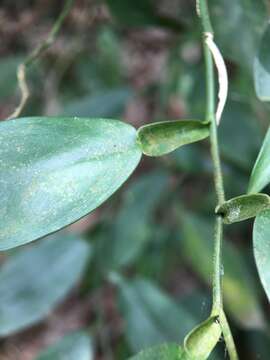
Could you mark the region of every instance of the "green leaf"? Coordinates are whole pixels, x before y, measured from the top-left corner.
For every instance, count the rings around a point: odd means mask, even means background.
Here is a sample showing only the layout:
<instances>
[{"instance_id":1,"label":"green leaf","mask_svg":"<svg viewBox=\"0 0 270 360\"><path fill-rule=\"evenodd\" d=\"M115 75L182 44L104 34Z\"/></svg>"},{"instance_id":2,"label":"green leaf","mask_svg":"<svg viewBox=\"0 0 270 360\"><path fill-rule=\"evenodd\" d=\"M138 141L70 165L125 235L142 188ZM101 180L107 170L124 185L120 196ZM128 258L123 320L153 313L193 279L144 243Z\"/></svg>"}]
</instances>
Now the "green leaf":
<instances>
[{"instance_id":1,"label":"green leaf","mask_svg":"<svg viewBox=\"0 0 270 360\"><path fill-rule=\"evenodd\" d=\"M127 88L119 88L100 92L94 95L93 94L87 95L83 97L78 100L74 100L66 105L60 115L68 116L90 117L102 117L117 116L122 113L125 106L130 99L132 94L131 90Z\"/></svg>"},{"instance_id":2,"label":"green leaf","mask_svg":"<svg viewBox=\"0 0 270 360\"><path fill-rule=\"evenodd\" d=\"M267 9L263 0L249 1L251 0L212 0L210 8L215 32L216 40L225 56L236 62L242 67L247 68L252 74L253 63L258 43L265 24L267 21Z\"/></svg>"},{"instance_id":3,"label":"green leaf","mask_svg":"<svg viewBox=\"0 0 270 360\"><path fill-rule=\"evenodd\" d=\"M184 145L188 144L207 138L209 135L209 124L192 120L183 120L179 121L167 121L150 124L140 127L138 131L138 141L144 154L150 156L161 156L169 153Z\"/></svg>"},{"instance_id":4,"label":"green leaf","mask_svg":"<svg viewBox=\"0 0 270 360\"><path fill-rule=\"evenodd\" d=\"M220 148L222 153L222 157L245 171L250 171L251 168L254 162L263 137L257 123L256 117L250 105L244 102L228 101L223 115L223 119L219 128L220 144ZM243 142L243 136L245 140Z\"/></svg>"},{"instance_id":5,"label":"green leaf","mask_svg":"<svg viewBox=\"0 0 270 360\"><path fill-rule=\"evenodd\" d=\"M248 267L244 257L237 248L226 240L223 245L223 254L224 274L223 278L224 300L226 308L237 323L241 326L247 328L261 329L264 325L264 321L259 300L257 296L253 277ZM182 219L180 230L183 234L183 259L191 265L194 272L198 274L205 282L211 285L212 277L212 263L214 228L214 223L203 218L196 217L189 214L180 213L180 220Z\"/></svg>"},{"instance_id":6,"label":"green leaf","mask_svg":"<svg viewBox=\"0 0 270 360\"><path fill-rule=\"evenodd\" d=\"M173 17L160 13L157 4L152 0L139 0L135 1L131 0L105 0L114 18L122 25L130 27L153 26L159 26L172 29L178 31L183 29L181 22Z\"/></svg>"},{"instance_id":7,"label":"green leaf","mask_svg":"<svg viewBox=\"0 0 270 360\"><path fill-rule=\"evenodd\" d=\"M55 235L36 244L29 248L22 249L8 259L0 269L0 336L6 336L25 328L36 323L46 317L50 312L67 294L80 278L90 255L90 249L84 241L77 237L60 234Z\"/></svg>"},{"instance_id":8,"label":"green leaf","mask_svg":"<svg viewBox=\"0 0 270 360\"><path fill-rule=\"evenodd\" d=\"M212 165L209 159L208 154L204 154L202 150L201 144L190 144L179 149L170 154L166 159L166 160L171 167L181 171L196 175L201 174L199 175L212 173Z\"/></svg>"},{"instance_id":9,"label":"green leaf","mask_svg":"<svg viewBox=\"0 0 270 360\"><path fill-rule=\"evenodd\" d=\"M132 350L136 352L148 347L170 341L183 341L185 336L196 324L195 320L188 311L179 306L167 295L157 287L150 282L140 278L131 281L123 279L119 275L113 274L112 279L120 289L120 309L123 314L126 326L125 331L126 338Z\"/></svg>"},{"instance_id":10,"label":"green leaf","mask_svg":"<svg viewBox=\"0 0 270 360\"><path fill-rule=\"evenodd\" d=\"M186 295L181 296L178 303L193 316L196 321L195 329L196 329L196 325L205 322L206 315L207 317L211 311L212 303L211 295L211 291L207 291L203 292L196 287L192 292ZM220 354L219 350L223 349L223 346L219 346L220 342L213 351L208 358L210 360L224 360L223 354L222 350Z\"/></svg>"},{"instance_id":11,"label":"green leaf","mask_svg":"<svg viewBox=\"0 0 270 360\"><path fill-rule=\"evenodd\" d=\"M262 101L270 101L270 53L269 49L270 39L270 25L269 23L262 37L258 52L254 64L254 71L255 87L258 98Z\"/></svg>"},{"instance_id":12,"label":"green leaf","mask_svg":"<svg viewBox=\"0 0 270 360\"><path fill-rule=\"evenodd\" d=\"M270 128L269 128L258 156L253 169L252 172L248 188L248 193L255 193L260 191L267 186L270 182Z\"/></svg>"},{"instance_id":13,"label":"green leaf","mask_svg":"<svg viewBox=\"0 0 270 360\"><path fill-rule=\"evenodd\" d=\"M129 359L130 360L189 360L184 353L183 349L178 345L176 344L164 344L142 351L136 355Z\"/></svg>"},{"instance_id":14,"label":"green leaf","mask_svg":"<svg viewBox=\"0 0 270 360\"><path fill-rule=\"evenodd\" d=\"M117 190L135 169L141 157L141 152L136 142L136 130L129 125L116 120L77 118L48 118L36 117L34 118L23 118L0 123L0 162L1 166L0 183L0 196L1 200L0 217L0 250L8 249L31 241L58 230L82 217L100 205Z\"/></svg>"},{"instance_id":15,"label":"green leaf","mask_svg":"<svg viewBox=\"0 0 270 360\"><path fill-rule=\"evenodd\" d=\"M264 289L270 301L270 259L269 255L270 243L270 210L268 210L258 215L255 221L253 232L253 245L255 258L260 278L264 288Z\"/></svg>"},{"instance_id":16,"label":"green leaf","mask_svg":"<svg viewBox=\"0 0 270 360\"><path fill-rule=\"evenodd\" d=\"M222 215L224 223L229 224L242 221L248 219L255 217L261 212L269 208L270 208L270 197L265 194L252 194L250 195L244 195L231 199L227 201L216 209L216 213Z\"/></svg>"},{"instance_id":17,"label":"green leaf","mask_svg":"<svg viewBox=\"0 0 270 360\"><path fill-rule=\"evenodd\" d=\"M184 349L192 358L197 359L203 360L207 359L213 350L216 346L221 336L221 328L216 318L215 317L211 317L191 331L185 339L184 344Z\"/></svg>"},{"instance_id":18,"label":"green leaf","mask_svg":"<svg viewBox=\"0 0 270 360\"><path fill-rule=\"evenodd\" d=\"M249 354L252 354L254 359L267 360L269 359L270 339L269 332L255 331L257 332L253 331L247 333L245 341L247 345L247 349Z\"/></svg>"},{"instance_id":19,"label":"green leaf","mask_svg":"<svg viewBox=\"0 0 270 360\"><path fill-rule=\"evenodd\" d=\"M16 77L17 69L18 65L23 61L23 57L21 56L13 56L11 57L6 57L1 59L0 62L0 93L1 99L8 97L15 94L17 83L17 75Z\"/></svg>"},{"instance_id":20,"label":"green leaf","mask_svg":"<svg viewBox=\"0 0 270 360\"><path fill-rule=\"evenodd\" d=\"M121 23L128 26L154 25L156 24L156 17L154 14L154 7L150 0L139 0L135 2L131 0L106 0L107 3L113 16Z\"/></svg>"},{"instance_id":21,"label":"green leaf","mask_svg":"<svg viewBox=\"0 0 270 360\"><path fill-rule=\"evenodd\" d=\"M97 241L95 243L95 249L96 253L95 259L98 263L100 272L105 273L112 269L114 270L131 263L140 255L145 247L148 243L152 235L151 230L154 214L168 188L170 176L164 172L154 171L142 176L131 184L124 193L121 208L117 215L113 220L113 222Z\"/></svg>"},{"instance_id":22,"label":"green leaf","mask_svg":"<svg viewBox=\"0 0 270 360\"><path fill-rule=\"evenodd\" d=\"M94 357L91 340L86 332L76 332L67 335L55 344L50 347L41 353L35 360L93 360Z\"/></svg>"}]
</instances>

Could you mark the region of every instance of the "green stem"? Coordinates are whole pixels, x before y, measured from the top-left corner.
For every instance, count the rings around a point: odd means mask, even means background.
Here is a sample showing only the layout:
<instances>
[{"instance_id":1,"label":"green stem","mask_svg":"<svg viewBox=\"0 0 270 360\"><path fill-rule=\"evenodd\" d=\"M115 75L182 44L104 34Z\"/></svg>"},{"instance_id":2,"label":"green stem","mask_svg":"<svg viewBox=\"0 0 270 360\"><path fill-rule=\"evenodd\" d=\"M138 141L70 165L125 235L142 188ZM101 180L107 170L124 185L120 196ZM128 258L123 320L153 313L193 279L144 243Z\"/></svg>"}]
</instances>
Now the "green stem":
<instances>
[{"instance_id":1,"label":"green stem","mask_svg":"<svg viewBox=\"0 0 270 360\"><path fill-rule=\"evenodd\" d=\"M69 13L72 7L74 0L67 0L65 3L63 8L60 14L56 20L53 26L46 39L32 51L29 56L25 59L24 63L25 67L27 67L35 61L40 55L42 53L53 44L58 33L61 28L63 23L65 19Z\"/></svg>"},{"instance_id":2,"label":"green stem","mask_svg":"<svg viewBox=\"0 0 270 360\"><path fill-rule=\"evenodd\" d=\"M208 32L213 33L213 28L211 24L208 8L207 0L196 0L196 4L199 14L198 14L201 19L202 24L204 33L205 32Z\"/></svg>"},{"instance_id":3,"label":"green stem","mask_svg":"<svg viewBox=\"0 0 270 360\"><path fill-rule=\"evenodd\" d=\"M210 122L210 134L211 152L214 168L214 180L218 203L219 206L224 203L225 199L224 189L219 151L215 110L216 106L215 91L215 87L214 64L212 55L206 43L204 41L204 50L206 70L206 95L207 99L206 110L206 120ZM222 283L221 285L222 277L222 255L221 257L222 249L222 218L217 217L216 222L215 237L214 260L213 289L213 313L217 314L222 306ZM200 14L204 31L204 33L213 33L208 11L206 0L200 0Z\"/></svg>"},{"instance_id":4,"label":"green stem","mask_svg":"<svg viewBox=\"0 0 270 360\"><path fill-rule=\"evenodd\" d=\"M206 69L206 93L207 97L206 114L206 120L210 122L210 130L211 152L214 168L214 179L216 192L218 200L218 205L224 204L225 197L223 181L219 151L218 137L217 132L217 126L215 112L216 108L215 93L215 87L214 64L212 55L206 43L204 41L204 50ZM207 10L206 5L201 9L202 20L204 17L204 11ZM205 27L209 22L208 11L206 14L207 19ZM205 0L201 0L200 4L205 4ZM205 33L210 33L207 31L208 27L205 28Z\"/></svg>"},{"instance_id":5,"label":"green stem","mask_svg":"<svg viewBox=\"0 0 270 360\"><path fill-rule=\"evenodd\" d=\"M218 205L224 204L225 199L225 195L222 172L219 148L217 126L215 112L216 104L214 64L212 54L205 41L204 42L204 51L206 71L206 95L207 99L206 114L206 118L210 123L210 132L211 154L214 167L214 181ZM223 277L222 257L223 222L221 217L217 215L216 219L215 234L214 257L213 280L213 297L212 316L218 316L225 341L231 360L238 360L238 357L233 339L230 328L223 310L222 289L222 275ZM197 6L204 33L204 37L208 34L214 35L210 19L207 0L197 0Z\"/></svg>"},{"instance_id":6,"label":"green stem","mask_svg":"<svg viewBox=\"0 0 270 360\"><path fill-rule=\"evenodd\" d=\"M229 356L231 360L237 360L239 359L234 341L229 324L228 323L226 316L223 310L222 310L219 315L219 318L222 331L223 335L225 341Z\"/></svg>"},{"instance_id":7,"label":"green stem","mask_svg":"<svg viewBox=\"0 0 270 360\"><path fill-rule=\"evenodd\" d=\"M212 316L219 316L220 311L223 307L222 292L222 249L223 227L223 221L221 217L217 215L215 227L214 257L213 264L214 262L213 281L213 295Z\"/></svg>"}]
</instances>

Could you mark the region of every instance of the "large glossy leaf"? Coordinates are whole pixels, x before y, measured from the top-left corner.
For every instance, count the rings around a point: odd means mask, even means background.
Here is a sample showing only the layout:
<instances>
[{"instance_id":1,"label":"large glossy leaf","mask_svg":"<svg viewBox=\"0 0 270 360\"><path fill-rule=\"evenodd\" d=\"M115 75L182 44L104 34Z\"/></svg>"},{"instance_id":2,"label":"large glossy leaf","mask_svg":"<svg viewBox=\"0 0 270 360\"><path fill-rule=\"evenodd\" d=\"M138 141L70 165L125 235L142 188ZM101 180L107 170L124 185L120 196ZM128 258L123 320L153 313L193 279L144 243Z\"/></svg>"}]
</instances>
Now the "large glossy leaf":
<instances>
[{"instance_id":1,"label":"large glossy leaf","mask_svg":"<svg viewBox=\"0 0 270 360\"><path fill-rule=\"evenodd\" d=\"M270 53L269 49L270 39L270 25L269 23L262 37L261 43L259 47L259 50L255 59L254 66L254 71L255 87L258 98L263 101L270 101Z\"/></svg>"},{"instance_id":2,"label":"large glossy leaf","mask_svg":"<svg viewBox=\"0 0 270 360\"><path fill-rule=\"evenodd\" d=\"M55 344L50 347L42 352L35 360L93 360L94 358L92 345L91 340L89 336L86 332L78 332L67 335Z\"/></svg>"},{"instance_id":3,"label":"large glossy leaf","mask_svg":"<svg viewBox=\"0 0 270 360\"><path fill-rule=\"evenodd\" d=\"M116 270L120 267L130 264L139 256L151 238L151 226L153 222L153 216L156 210L168 188L170 176L165 172L153 171L141 177L132 183L125 192L123 196L122 206L112 223L102 234L95 243L95 259L98 263L99 271L105 273L112 269Z\"/></svg>"},{"instance_id":4,"label":"large glossy leaf","mask_svg":"<svg viewBox=\"0 0 270 360\"><path fill-rule=\"evenodd\" d=\"M188 359L184 353L183 349L178 345L176 344L165 344L150 348L140 352L128 360L196 360L194 359Z\"/></svg>"},{"instance_id":5,"label":"large glossy leaf","mask_svg":"<svg viewBox=\"0 0 270 360\"><path fill-rule=\"evenodd\" d=\"M226 241L223 246L223 254L224 274L223 279L224 297L225 305L231 315L241 326L249 328L263 328L264 322L261 310L257 296L253 278L244 258L236 247ZM214 228L214 224L210 221L209 222L204 219L181 213L182 224L180 229L183 233L183 259L189 263L194 271L207 283L211 286L212 280L212 264Z\"/></svg>"},{"instance_id":6,"label":"large glossy leaf","mask_svg":"<svg viewBox=\"0 0 270 360\"><path fill-rule=\"evenodd\" d=\"M209 135L209 124L193 120L183 120L179 121L168 121L149 124L141 127L138 131L138 139L143 153L149 156L161 156L169 153L184 145L199 141L208 137Z\"/></svg>"},{"instance_id":7,"label":"large glossy leaf","mask_svg":"<svg viewBox=\"0 0 270 360\"><path fill-rule=\"evenodd\" d=\"M248 193L255 193L260 191L269 184L270 180L270 129L269 129L265 137L264 141L257 159L252 172L248 188Z\"/></svg>"},{"instance_id":8,"label":"large glossy leaf","mask_svg":"<svg viewBox=\"0 0 270 360\"><path fill-rule=\"evenodd\" d=\"M227 201L216 209L216 213L222 215L224 223L231 224L236 222L240 222L257 216L261 212L265 210L270 208L270 197L265 194L252 194L250 195L244 195L231 199Z\"/></svg>"},{"instance_id":9,"label":"large glossy leaf","mask_svg":"<svg viewBox=\"0 0 270 360\"><path fill-rule=\"evenodd\" d=\"M125 336L132 350L136 352L151 346L159 344L169 341L174 341L181 342L189 331L196 325L196 320L183 308L179 306L166 294L150 282L141 278L130 281L118 277L113 279L119 287L120 291L120 309L123 314L125 322Z\"/></svg>"},{"instance_id":10,"label":"large glossy leaf","mask_svg":"<svg viewBox=\"0 0 270 360\"><path fill-rule=\"evenodd\" d=\"M256 217L253 233L253 241L254 253L259 275L265 291L270 301L270 255L269 257L270 249L270 210L267 210Z\"/></svg>"},{"instance_id":11,"label":"large glossy leaf","mask_svg":"<svg viewBox=\"0 0 270 360\"><path fill-rule=\"evenodd\" d=\"M141 153L136 143L136 131L129 125L116 120L77 118L23 118L0 123L0 196L1 200L0 217L0 250L11 248L29 242L61 228L77 220L97 207L116 191L135 169L141 157Z\"/></svg>"},{"instance_id":12,"label":"large glossy leaf","mask_svg":"<svg viewBox=\"0 0 270 360\"><path fill-rule=\"evenodd\" d=\"M9 258L0 269L0 336L6 336L25 328L43 319L66 295L79 279L83 271L90 254L90 248L84 241L77 237L60 234L45 239L29 248L23 249Z\"/></svg>"}]
</instances>

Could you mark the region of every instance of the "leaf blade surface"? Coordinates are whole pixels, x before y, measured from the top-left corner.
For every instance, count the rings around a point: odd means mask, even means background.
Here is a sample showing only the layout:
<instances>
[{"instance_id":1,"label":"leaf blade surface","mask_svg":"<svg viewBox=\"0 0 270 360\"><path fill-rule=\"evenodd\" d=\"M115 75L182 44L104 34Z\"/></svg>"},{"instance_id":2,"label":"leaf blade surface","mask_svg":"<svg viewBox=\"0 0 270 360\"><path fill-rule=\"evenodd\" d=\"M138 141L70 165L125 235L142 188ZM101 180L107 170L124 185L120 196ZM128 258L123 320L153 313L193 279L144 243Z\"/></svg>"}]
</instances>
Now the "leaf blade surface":
<instances>
[{"instance_id":1,"label":"leaf blade surface","mask_svg":"<svg viewBox=\"0 0 270 360\"><path fill-rule=\"evenodd\" d=\"M0 250L5 250L34 240L65 227L89 213L101 204L117 190L136 168L141 156L141 152L136 143L136 131L132 126L116 120L79 118L44 118L23 118L4 122L0 124L0 197L2 202L0 212Z\"/></svg>"}]
</instances>

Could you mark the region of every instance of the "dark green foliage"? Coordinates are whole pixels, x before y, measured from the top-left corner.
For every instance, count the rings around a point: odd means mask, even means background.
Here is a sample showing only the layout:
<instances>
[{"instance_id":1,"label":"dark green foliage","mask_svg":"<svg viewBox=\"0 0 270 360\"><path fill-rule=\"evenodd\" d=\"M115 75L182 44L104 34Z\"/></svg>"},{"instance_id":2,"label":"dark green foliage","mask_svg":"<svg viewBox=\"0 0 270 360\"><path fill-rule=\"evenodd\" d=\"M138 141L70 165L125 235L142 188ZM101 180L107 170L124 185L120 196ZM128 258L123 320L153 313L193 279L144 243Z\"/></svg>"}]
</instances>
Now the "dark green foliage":
<instances>
[{"instance_id":1,"label":"dark green foliage","mask_svg":"<svg viewBox=\"0 0 270 360\"><path fill-rule=\"evenodd\" d=\"M270 34L270 26L269 23L263 35L259 49L255 60L254 67L254 71L255 85L256 91L258 98L262 101L270 101L270 56L269 52Z\"/></svg>"},{"instance_id":2,"label":"dark green foliage","mask_svg":"<svg viewBox=\"0 0 270 360\"><path fill-rule=\"evenodd\" d=\"M114 18L122 25L130 27L145 27L154 26L163 27L174 30L178 31L182 30L182 24L177 20L173 17L163 16L158 10L154 1L152 0L139 0L135 1L131 0L105 0L108 5Z\"/></svg>"},{"instance_id":3,"label":"dark green foliage","mask_svg":"<svg viewBox=\"0 0 270 360\"><path fill-rule=\"evenodd\" d=\"M174 360L188 360L185 355L184 352L179 345L173 344L168 344L164 345L161 345L141 352L135 356L129 359L132 360L165 360L169 359Z\"/></svg>"},{"instance_id":4,"label":"dark green foliage","mask_svg":"<svg viewBox=\"0 0 270 360\"><path fill-rule=\"evenodd\" d=\"M53 117L28 117L0 123L0 250L26 245L0 254L0 336L4 338L0 345L0 357L7 358L5 351L11 342L20 349L24 336L8 337L25 329L30 330L31 344L47 328L46 321L56 316L62 332L54 340L54 330L48 348L39 349L35 360L67 359L90 360L96 358L146 360L225 360L224 343L221 336L220 319L211 316L214 238L214 219L221 215L225 223L234 225L225 227L221 272L225 310L228 314L241 359L268 360L270 347L267 306L263 306L270 297L269 229L270 225L269 199L270 165L269 105L269 31L267 24L267 1L215 0L209 2L216 43L225 59L229 73L230 93L218 132L226 195L226 200L217 207L212 178L215 171L209 149L209 123L191 120L171 121L170 119L205 119L206 101L204 60L201 47L202 29L195 11L195 1L104 0L101 7L91 1L89 14L83 2L73 2L77 10L67 20L57 46L46 53L27 73L31 97L23 112L29 116L52 113ZM4 119L16 102L16 65L26 57L25 49L29 49L37 42L35 32L26 30L8 50L9 27L3 26L7 30L1 46L0 77L1 115ZM138 165L143 153L160 159L143 159L132 180L98 210L92 213L125 182ZM84 220L60 233L32 244L26 244L79 220L90 213ZM3 1L3 24L6 18L6 7L12 11L12 18L20 20L15 6ZM23 1L19 6L22 17L35 10L30 1ZM61 6L54 3L43 21L48 25ZM253 233L253 250L249 223L242 221L256 217ZM68 317L75 320L76 333L70 333ZM12 50L19 48L21 53L12 55ZM122 118L127 121L109 120L113 117Z\"/></svg>"},{"instance_id":5,"label":"dark green foliage","mask_svg":"<svg viewBox=\"0 0 270 360\"><path fill-rule=\"evenodd\" d=\"M188 311L183 307L178 305L167 295L150 282L140 278L130 281L113 276L112 279L117 285L120 291L120 304L126 324L125 332L129 344L134 352L137 352L153 345L176 341L180 342L184 340L185 335L196 325L196 321ZM145 329L141 333L140 329Z\"/></svg>"},{"instance_id":6,"label":"dark green foliage","mask_svg":"<svg viewBox=\"0 0 270 360\"><path fill-rule=\"evenodd\" d=\"M260 278L269 300L270 298L270 259L268 255L269 254L270 240L270 211L268 210L263 212L257 216L254 227L253 234L253 243L255 258Z\"/></svg>"},{"instance_id":7,"label":"dark green foliage","mask_svg":"<svg viewBox=\"0 0 270 360\"><path fill-rule=\"evenodd\" d=\"M223 249L223 269L224 273L223 280L224 297L225 305L233 318L242 326L248 328L261 328L265 325L255 288L252 274L249 269L248 265L243 255L233 244L226 242ZM182 248L185 262L186 260L195 272L206 282L210 285L212 280L211 277L212 267L211 256L213 249L213 221L196 217L193 215L182 215L179 220L182 220L182 225L179 225L179 229L182 233Z\"/></svg>"},{"instance_id":8,"label":"dark green foliage","mask_svg":"<svg viewBox=\"0 0 270 360\"><path fill-rule=\"evenodd\" d=\"M253 169L250 179L248 190L249 193L259 192L263 189L269 184L270 180L270 130L268 130L259 154Z\"/></svg>"},{"instance_id":9,"label":"dark green foliage","mask_svg":"<svg viewBox=\"0 0 270 360\"><path fill-rule=\"evenodd\" d=\"M152 172L140 177L137 181L132 183L124 194L122 201L122 206L113 220L99 236L97 240L95 258L97 267L101 273L106 275L110 270L117 270L124 266L134 263L139 257L151 240L153 229L157 225L153 224L153 219L158 206L162 201L169 185L169 174L165 172L157 172Z\"/></svg>"},{"instance_id":10,"label":"dark green foliage","mask_svg":"<svg viewBox=\"0 0 270 360\"><path fill-rule=\"evenodd\" d=\"M57 343L47 349L36 358L36 360L62 360L66 359L73 360L93 360L93 350L91 342L87 333L85 332L78 332L67 335L63 338Z\"/></svg>"},{"instance_id":11,"label":"dark green foliage","mask_svg":"<svg viewBox=\"0 0 270 360\"><path fill-rule=\"evenodd\" d=\"M59 234L47 239L27 249L21 249L19 252L7 259L0 269L0 336L6 336L25 328L38 322L48 315L53 308L61 301L78 281L87 263L90 259L91 249L80 237L72 236L65 234Z\"/></svg>"}]
</instances>

